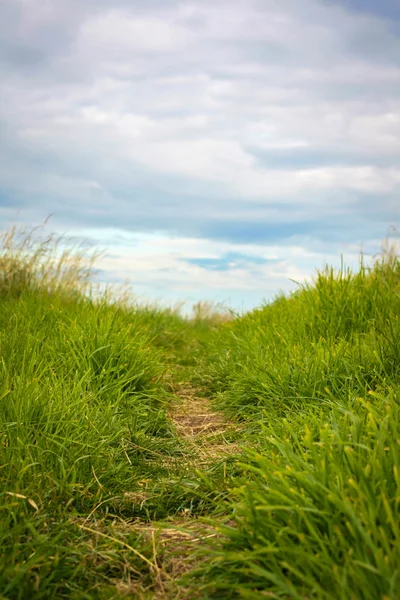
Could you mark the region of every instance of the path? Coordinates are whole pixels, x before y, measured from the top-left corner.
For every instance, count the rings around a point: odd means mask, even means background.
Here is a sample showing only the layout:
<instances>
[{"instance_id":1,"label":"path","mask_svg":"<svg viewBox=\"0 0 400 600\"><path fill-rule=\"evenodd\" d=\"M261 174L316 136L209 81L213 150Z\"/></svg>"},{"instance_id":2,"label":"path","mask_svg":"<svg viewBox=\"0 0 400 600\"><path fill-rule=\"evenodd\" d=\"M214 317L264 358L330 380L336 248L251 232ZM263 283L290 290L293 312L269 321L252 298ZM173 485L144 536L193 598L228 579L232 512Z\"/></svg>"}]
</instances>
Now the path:
<instances>
[{"instance_id":1,"label":"path","mask_svg":"<svg viewBox=\"0 0 400 600\"><path fill-rule=\"evenodd\" d=\"M114 536L109 538L124 546L123 534L133 530L143 535L153 549L153 557L140 556L149 567L149 574L140 579L115 581L118 597L135 598L139 600L199 600L203 597L199 591L198 581L188 582L186 586L178 584L183 575L197 566L201 560L197 555L197 551L205 541L218 535L213 527L200 518L193 515L187 510L162 522L128 521L119 518L111 523L111 530L119 533L118 541ZM237 439L237 425L226 420L222 414L213 410L210 400L201 396L194 386L187 382L174 382L174 393L176 400L169 409L169 417L183 441L188 452L181 459L181 465L190 474L199 469L205 470L213 464L223 463L224 467L221 477L226 478L226 465L223 459L240 452L240 446L233 440ZM102 529L102 522L92 522L86 519L77 523L81 528L98 536L110 537ZM125 494L144 502L147 496L137 492L128 492ZM138 552L130 547L131 552Z\"/></svg>"},{"instance_id":2,"label":"path","mask_svg":"<svg viewBox=\"0 0 400 600\"><path fill-rule=\"evenodd\" d=\"M239 446L228 439L237 428L234 424L226 420L222 414L213 410L209 399L200 396L194 386L189 383L180 383L175 385L175 394L178 400L170 409L169 416L176 428L177 432L193 450L194 459L187 462L189 468L203 468L218 459L240 452ZM163 569L157 581L157 588L152 596L142 596L146 598L173 600L189 600L202 597L197 595L195 587L186 588L178 585L178 581L183 574L193 568L198 560L196 553L201 542L217 535L213 528L196 517L183 517L173 518L168 522L158 525L141 524L137 526L148 535L156 536L157 542L163 553Z\"/></svg>"},{"instance_id":3,"label":"path","mask_svg":"<svg viewBox=\"0 0 400 600\"><path fill-rule=\"evenodd\" d=\"M236 426L225 418L223 414L212 409L210 400L199 395L195 387L188 383L180 383L174 393L182 402L172 407L169 413L169 417L174 424L178 433L182 437L194 447L198 456L208 460L237 452L238 447L227 439L232 432L236 430Z\"/></svg>"}]
</instances>

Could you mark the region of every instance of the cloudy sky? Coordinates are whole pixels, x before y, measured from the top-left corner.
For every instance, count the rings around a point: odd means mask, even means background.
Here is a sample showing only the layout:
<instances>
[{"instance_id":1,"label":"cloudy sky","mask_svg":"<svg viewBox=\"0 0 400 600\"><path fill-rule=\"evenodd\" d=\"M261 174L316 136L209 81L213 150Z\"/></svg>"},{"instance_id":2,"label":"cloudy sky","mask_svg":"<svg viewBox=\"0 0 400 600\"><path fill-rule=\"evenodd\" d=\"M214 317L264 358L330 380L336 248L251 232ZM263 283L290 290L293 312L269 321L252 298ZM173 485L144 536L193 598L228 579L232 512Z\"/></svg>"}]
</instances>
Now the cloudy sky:
<instances>
[{"instance_id":1,"label":"cloudy sky","mask_svg":"<svg viewBox=\"0 0 400 600\"><path fill-rule=\"evenodd\" d=\"M325 262L339 264L341 252L351 264L362 248L370 255L378 251L381 238L400 221L400 9L398 0L217 0L0 0L0 216L2 228L11 222L40 223L52 212L51 229L85 239L105 251L99 265L102 280L120 282L130 279L138 296L152 299L225 301L236 308L249 308L311 276Z\"/></svg>"}]
</instances>

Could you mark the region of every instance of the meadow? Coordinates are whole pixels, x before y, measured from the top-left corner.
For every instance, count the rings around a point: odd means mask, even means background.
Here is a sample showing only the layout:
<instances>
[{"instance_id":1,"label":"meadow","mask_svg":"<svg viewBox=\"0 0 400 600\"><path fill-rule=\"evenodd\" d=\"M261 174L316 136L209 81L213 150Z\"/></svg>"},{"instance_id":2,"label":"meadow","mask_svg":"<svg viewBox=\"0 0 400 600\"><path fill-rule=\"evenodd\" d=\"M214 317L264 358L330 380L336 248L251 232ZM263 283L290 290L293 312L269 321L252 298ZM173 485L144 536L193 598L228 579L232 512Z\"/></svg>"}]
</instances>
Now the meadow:
<instances>
[{"instance_id":1,"label":"meadow","mask_svg":"<svg viewBox=\"0 0 400 600\"><path fill-rule=\"evenodd\" d=\"M326 269L318 273L313 282L242 316L201 304L186 318L178 310L138 305L131 299L92 292L92 258L79 250L61 251L57 237L13 229L3 234L0 258L0 598L6 600L146 598L397 600L400 596L400 260L394 249L385 251L368 266L361 259L358 271Z\"/></svg>"}]
</instances>

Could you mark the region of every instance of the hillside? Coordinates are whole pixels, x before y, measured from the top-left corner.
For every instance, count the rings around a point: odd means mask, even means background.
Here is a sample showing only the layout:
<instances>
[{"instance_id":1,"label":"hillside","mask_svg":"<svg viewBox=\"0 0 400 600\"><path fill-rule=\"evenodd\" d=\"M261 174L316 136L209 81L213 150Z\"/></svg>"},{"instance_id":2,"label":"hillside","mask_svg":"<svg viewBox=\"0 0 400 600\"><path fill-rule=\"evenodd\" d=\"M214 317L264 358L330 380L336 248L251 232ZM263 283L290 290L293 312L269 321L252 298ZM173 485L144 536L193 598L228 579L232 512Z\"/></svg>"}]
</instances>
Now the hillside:
<instances>
[{"instance_id":1,"label":"hillside","mask_svg":"<svg viewBox=\"0 0 400 600\"><path fill-rule=\"evenodd\" d=\"M395 252L384 253L370 268L361 263L358 272L323 270L311 284L239 318L200 305L190 319L175 311L143 306L90 292L90 257L59 251L56 238L41 239L14 231L6 233L0 253L0 599L99 598L269 598L341 600L395 600L400 597L400 319L400 262Z\"/></svg>"}]
</instances>

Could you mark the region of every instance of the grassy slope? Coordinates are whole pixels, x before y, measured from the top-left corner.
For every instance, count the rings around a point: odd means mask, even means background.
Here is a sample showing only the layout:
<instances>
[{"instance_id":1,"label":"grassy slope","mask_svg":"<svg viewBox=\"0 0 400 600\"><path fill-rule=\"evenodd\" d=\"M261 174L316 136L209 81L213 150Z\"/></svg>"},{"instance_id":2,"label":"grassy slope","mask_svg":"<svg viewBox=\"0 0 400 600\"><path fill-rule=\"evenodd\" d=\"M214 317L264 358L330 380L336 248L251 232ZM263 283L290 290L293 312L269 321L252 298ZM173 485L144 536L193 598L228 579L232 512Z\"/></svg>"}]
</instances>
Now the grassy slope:
<instances>
[{"instance_id":1,"label":"grassy slope","mask_svg":"<svg viewBox=\"0 0 400 600\"><path fill-rule=\"evenodd\" d=\"M221 530L228 538L224 545L215 549L214 561L204 568L205 588L213 597L240 598L260 598L261 590L273 598L370 599L394 599L400 597L400 475L400 262L393 256L388 256L371 270L361 267L359 274L328 270L320 274L315 283L225 326L210 343L209 354L202 376L220 409L259 428L253 442L257 449L249 452L243 475L235 481L228 509L233 510L234 525Z\"/></svg>"},{"instance_id":2,"label":"grassy slope","mask_svg":"<svg viewBox=\"0 0 400 600\"><path fill-rule=\"evenodd\" d=\"M177 459L188 455L184 443L176 436L166 413L171 391L171 373L177 362L185 364L193 360L182 351L189 345L194 347L207 328L204 320L188 323L172 311L148 308L130 309L103 299L91 300L84 296L86 275L84 257L55 254L54 240L18 239L17 232L5 239L0 264L0 594L2 598L115 598L115 582L139 579L151 587L155 572L152 560L153 549L139 533L119 535L109 524L138 517L144 520L172 515L188 508L201 511L201 497L188 485L187 474ZM100 524L101 535L87 531Z\"/></svg>"},{"instance_id":3,"label":"grassy slope","mask_svg":"<svg viewBox=\"0 0 400 600\"><path fill-rule=\"evenodd\" d=\"M221 324L215 316L202 313L189 322L172 311L132 308L83 296L86 273L81 259L65 256L55 261L52 242L16 244L8 237L0 261L0 598L119 598L130 588L130 597L152 597L158 573L154 544L140 530L124 526L134 517L146 522L182 514L202 515L225 514L229 526L220 526L224 538L205 550L208 559L196 576L188 574L193 586L187 597L220 598L262 597L341 599L391 599L400 597L399 557L400 447L399 409L400 371L400 264L392 255L369 270L361 268L359 274L323 272L314 284L241 318ZM190 379L214 400L216 406L241 424L249 450L244 460L222 472L217 461L203 472L189 472L190 450L174 430L167 413L175 382Z\"/></svg>"}]
</instances>

